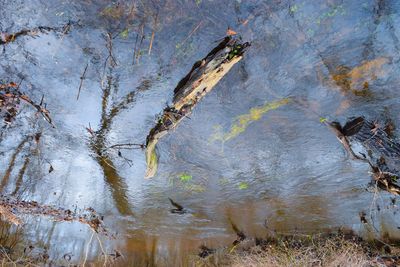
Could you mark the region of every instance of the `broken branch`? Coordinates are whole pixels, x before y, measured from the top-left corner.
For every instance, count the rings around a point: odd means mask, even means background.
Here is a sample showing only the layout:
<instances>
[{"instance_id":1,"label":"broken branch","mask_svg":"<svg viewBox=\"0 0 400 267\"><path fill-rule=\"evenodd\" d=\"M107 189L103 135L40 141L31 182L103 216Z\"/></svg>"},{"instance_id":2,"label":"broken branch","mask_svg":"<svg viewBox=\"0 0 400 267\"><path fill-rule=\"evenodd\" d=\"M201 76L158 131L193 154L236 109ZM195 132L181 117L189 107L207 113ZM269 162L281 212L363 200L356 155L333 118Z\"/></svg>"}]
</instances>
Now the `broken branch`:
<instances>
[{"instance_id":1,"label":"broken branch","mask_svg":"<svg viewBox=\"0 0 400 267\"><path fill-rule=\"evenodd\" d=\"M151 129L146 141L146 156L147 168L145 178L153 177L157 171L158 161L158 157L155 150L157 141L177 126L182 119L188 116L196 105L229 71L234 65L242 59L242 55L250 44L248 43L241 43L239 38L235 38L228 36L204 58L194 64L191 70L178 84L174 90L173 105L165 108L163 114L157 123L155 127Z\"/></svg>"}]
</instances>

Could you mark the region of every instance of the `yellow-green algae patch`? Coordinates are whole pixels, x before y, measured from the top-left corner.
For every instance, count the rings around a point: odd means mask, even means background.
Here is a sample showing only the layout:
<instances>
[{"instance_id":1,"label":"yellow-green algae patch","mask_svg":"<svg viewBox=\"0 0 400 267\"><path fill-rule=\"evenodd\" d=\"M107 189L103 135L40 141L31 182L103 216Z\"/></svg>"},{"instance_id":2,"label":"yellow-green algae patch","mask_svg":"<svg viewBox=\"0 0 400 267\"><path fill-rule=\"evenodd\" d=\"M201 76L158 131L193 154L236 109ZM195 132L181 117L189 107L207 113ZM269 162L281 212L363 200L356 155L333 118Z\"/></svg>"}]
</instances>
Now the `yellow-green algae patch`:
<instances>
[{"instance_id":1,"label":"yellow-green algae patch","mask_svg":"<svg viewBox=\"0 0 400 267\"><path fill-rule=\"evenodd\" d=\"M250 123L260 120L264 114L270 111L278 108L289 103L291 98L285 98L280 100L272 102L266 102L263 106L250 109L249 113L241 115L235 118L234 122L230 129L228 133L223 133L221 127L216 126L214 127L216 131L211 137L211 141L220 141L225 142L230 140L236 137L242 133L246 130Z\"/></svg>"}]
</instances>

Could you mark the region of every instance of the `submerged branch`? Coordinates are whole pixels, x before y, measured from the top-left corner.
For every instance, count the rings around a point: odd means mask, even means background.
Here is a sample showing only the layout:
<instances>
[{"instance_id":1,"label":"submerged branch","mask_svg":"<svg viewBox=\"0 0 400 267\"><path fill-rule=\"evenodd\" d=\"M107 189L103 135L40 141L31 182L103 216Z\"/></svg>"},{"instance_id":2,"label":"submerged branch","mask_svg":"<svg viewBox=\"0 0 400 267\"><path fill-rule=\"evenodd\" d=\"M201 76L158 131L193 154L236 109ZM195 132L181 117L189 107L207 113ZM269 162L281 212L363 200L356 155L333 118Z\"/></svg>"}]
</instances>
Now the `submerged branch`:
<instances>
[{"instance_id":1,"label":"submerged branch","mask_svg":"<svg viewBox=\"0 0 400 267\"><path fill-rule=\"evenodd\" d=\"M188 116L196 105L229 71L234 65L242 59L242 55L250 44L248 43L243 43L238 39L228 36L204 58L194 64L191 70L178 84L174 91L173 106L165 108L161 117L154 128L151 129L146 141L146 156L147 168L145 176L147 178L153 177L156 174L158 165L158 157L155 150L157 141L177 126L182 119Z\"/></svg>"}]
</instances>

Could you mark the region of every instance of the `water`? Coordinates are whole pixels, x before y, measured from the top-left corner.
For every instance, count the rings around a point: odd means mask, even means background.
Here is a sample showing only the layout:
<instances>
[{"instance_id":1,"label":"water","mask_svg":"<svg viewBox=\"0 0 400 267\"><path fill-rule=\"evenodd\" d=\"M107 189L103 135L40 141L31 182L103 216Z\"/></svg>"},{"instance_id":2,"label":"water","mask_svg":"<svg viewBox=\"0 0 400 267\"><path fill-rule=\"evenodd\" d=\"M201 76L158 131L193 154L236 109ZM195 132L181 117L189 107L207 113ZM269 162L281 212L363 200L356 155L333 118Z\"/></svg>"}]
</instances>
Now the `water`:
<instances>
[{"instance_id":1,"label":"water","mask_svg":"<svg viewBox=\"0 0 400 267\"><path fill-rule=\"evenodd\" d=\"M369 118L388 116L399 125L399 40L400 4L395 1L292 1L285 0L217 1L100 1L10 1L0 0L0 30L9 33L38 26L61 26L70 21L76 22L68 34L50 32L33 37L24 36L5 46L1 53L0 70L2 80L19 82L23 78L21 89L38 103L43 95L56 127L52 128L28 107L24 107L13 126L2 130L0 173L2 177L2 192L25 199L73 209L92 207L104 216L106 225L118 237L114 240L100 236L103 249L109 254L116 248L129 261L177 265L183 262L203 244L213 247L224 246L236 239L230 220L250 236L265 234L264 223L266 219L270 228L285 232L301 231L312 232L342 226L363 231L358 214L362 211L370 211L373 195L365 190L369 184L368 165L350 160L333 134L319 121L320 117L344 121L347 117L363 115ZM143 143L157 116L171 100L175 85L190 69L193 63L207 54L225 34L228 27L240 33L245 41L253 43L244 57L197 106L191 116L158 143L160 162L157 175L149 180L144 180L145 160L143 150L125 150L105 149L111 145L125 143ZM75 223L53 223L43 218L26 218L29 222L22 230L22 240L48 247L51 258L59 259L70 252L72 262L82 262L87 254L89 260L95 260L102 249L88 227ZM224 140L217 138L230 133L239 117L290 96L307 105L307 109L301 108L293 102L261 113L247 122L241 131ZM381 193L377 201L382 209L375 213L375 219L386 221L395 229L398 221L393 214L393 208L386 209L390 202L388 193ZM190 213L182 215L172 214L168 196L183 205ZM38 148L33 141L23 142L26 136L42 132ZM78 89L86 64L87 68L78 101ZM93 138L86 128L91 128L97 134ZM49 174L50 163L54 170Z\"/></svg>"}]
</instances>

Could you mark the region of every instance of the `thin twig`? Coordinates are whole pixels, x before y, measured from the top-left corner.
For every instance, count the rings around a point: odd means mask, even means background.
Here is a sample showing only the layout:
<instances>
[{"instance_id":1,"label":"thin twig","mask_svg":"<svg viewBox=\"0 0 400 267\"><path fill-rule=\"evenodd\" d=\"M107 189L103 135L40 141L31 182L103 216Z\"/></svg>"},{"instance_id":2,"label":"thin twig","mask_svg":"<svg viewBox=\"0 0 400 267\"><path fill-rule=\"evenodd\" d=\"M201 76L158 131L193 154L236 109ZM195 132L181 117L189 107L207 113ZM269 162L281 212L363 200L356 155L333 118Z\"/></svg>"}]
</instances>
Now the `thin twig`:
<instances>
[{"instance_id":1,"label":"thin twig","mask_svg":"<svg viewBox=\"0 0 400 267\"><path fill-rule=\"evenodd\" d=\"M152 48L155 34L155 32L153 29L150 42L149 46L148 55L152 54L151 53Z\"/></svg>"},{"instance_id":2,"label":"thin twig","mask_svg":"<svg viewBox=\"0 0 400 267\"><path fill-rule=\"evenodd\" d=\"M139 37L139 33L137 33L136 38L134 50L132 65L136 64L135 63L136 58L137 54L137 45Z\"/></svg>"},{"instance_id":3,"label":"thin twig","mask_svg":"<svg viewBox=\"0 0 400 267\"><path fill-rule=\"evenodd\" d=\"M107 266L106 265L108 261L107 253L106 253L104 249L101 241L98 234L96 234L96 237L98 241L100 248L102 252L105 257L104 263L103 266Z\"/></svg>"},{"instance_id":4,"label":"thin twig","mask_svg":"<svg viewBox=\"0 0 400 267\"><path fill-rule=\"evenodd\" d=\"M50 112L46 109L46 105L44 106L35 104L27 95L21 94L19 96L20 99L29 104L37 110L50 125L54 128L55 128L55 125L54 125L50 116Z\"/></svg>"},{"instance_id":5,"label":"thin twig","mask_svg":"<svg viewBox=\"0 0 400 267\"><path fill-rule=\"evenodd\" d=\"M149 46L148 55L152 54L151 53L152 48L155 35L155 31L157 26L158 12L155 17L153 28L153 29L150 42Z\"/></svg>"},{"instance_id":6,"label":"thin twig","mask_svg":"<svg viewBox=\"0 0 400 267\"><path fill-rule=\"evenodd\" d=\"M125 143L123 144L115 144L111 146L108 147L108 149L116 148L129 147L136 146L140 148L144 148L145 146L144 144L130 143Z\"/></svg>"},{"instance_id":7,"label":"thin twig","mask_svg":"<svg viewBox=\"0 0 400 267\"><path fill-rule=\"evenodd\" d=\"M95 233L94 230L89 241L86 249L85 256L82 266L85 266L88 256L90 245L92 241L93 237Z\"/></svg>"},{"instance_id":8,"label":"thin twig","mask_svg":"<svg viewBox=\"0 0 400 267\"><path fill-rule=\"evenodd\" d=\"M80 78L80 83L78 91L77 100L79 100L79 98L80 94L84 79L85 79L87 70L88 68L89 63L87 63L83 73L81 77Z\"/></svg>"},{"instance_id":9,"label":"thin twig","mask_svg":"<svg viewBox=\"0 0 400 267\"><path fill-rule=\"evenodd\" d=\"M180 44L182 46L194 33L198 30L201 25L203 21L200 21L198 24L188 35Z\"/></svg>"},{"instance_id":10,"label":"thin twig","mask_svg":"<svg viewBox=\"0 0 400 267\"><path fill-rule=\"evenodd\" d=\"M141 37L140 42L138 48L138 50L136 54L136 63L139 64L139 60L141 52L141 50L140 52L141 48L144 38L145 40L144 29L144 23L141 28Z\"/></svg>"},{"instance_id":11,"label":"thin twig","mask_svg":"<svg viewBox=\"0 0 400 267\"><path fill-rule=\"evenodd\" d=\"M18 91L21 85L24 80L24 77L22 77L21 80L18 85L16 89Z\"/></svg>"}]
</instances>

